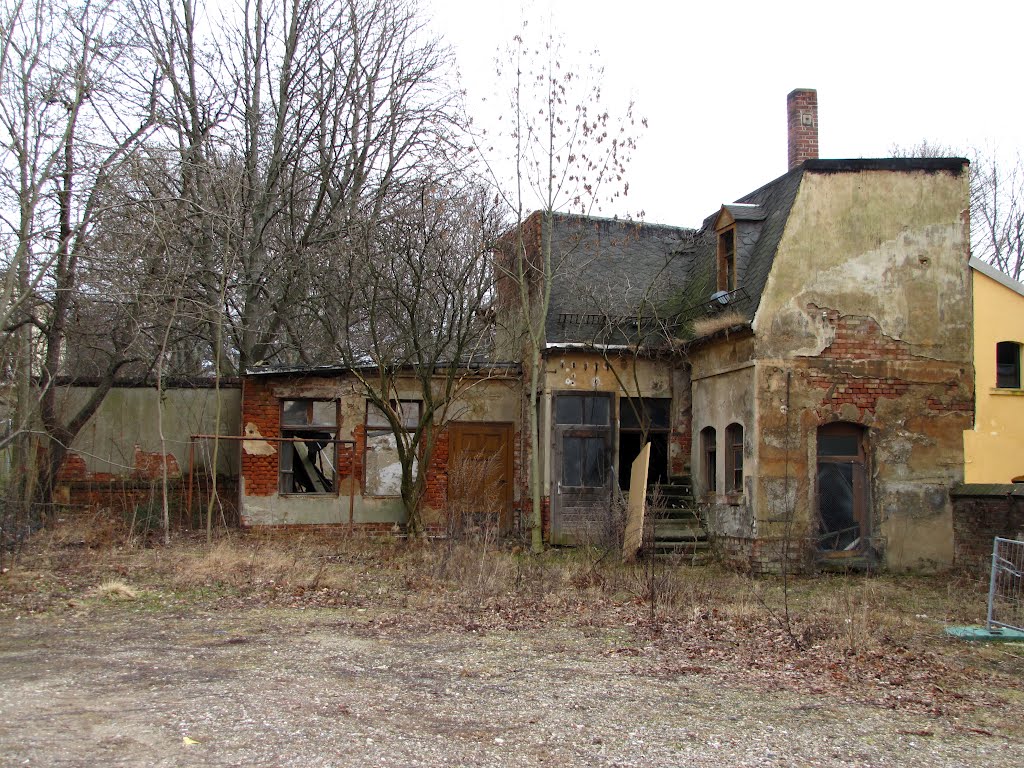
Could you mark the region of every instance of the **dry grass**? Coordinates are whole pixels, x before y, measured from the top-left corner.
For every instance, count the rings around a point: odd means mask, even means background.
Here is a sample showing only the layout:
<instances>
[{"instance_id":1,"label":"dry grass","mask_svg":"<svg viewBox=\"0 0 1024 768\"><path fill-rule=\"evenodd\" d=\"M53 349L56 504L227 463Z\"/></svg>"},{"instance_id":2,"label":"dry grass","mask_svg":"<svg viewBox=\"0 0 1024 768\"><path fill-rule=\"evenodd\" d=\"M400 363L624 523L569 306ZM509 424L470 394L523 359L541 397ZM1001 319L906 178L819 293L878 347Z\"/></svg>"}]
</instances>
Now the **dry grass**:
<instances>
[{"instance_id":1,"label":"dry grass","mask_svg":"<svg viewBox=\"0 0 1024 768\"><path fill-rule=\"evenodd\" d=\"M113 579L102 582L95 591L99 597L117 600L135 600L138 596L137 591L125 582L117 579Z\"/></svg>"},{"instance_id":2,"label":"dry grass","mask_svg":"<svg viewBox=\"0 0 1024 768\"><path fill-rule=\"evenodd\" d=\"M733 310L730 311L693 321L692 325L694 338L699 338L710 335L716 332L737 326L745 322L745 317L738 312Z\"/></svg>"},{"instance_id":3,"label":"dry grass","mask_svg":"<svg viewBox=\"0 0 1024 768\"><path fill-rule=\"evenodd\" d=\"M547 616L565 610L595 615L624 606L642 606L645 620L659 623L688 622L709 614L740 626L753 626L758 622L782 626L785 620L783 585L778 578L753 579L715 567L686 567L660 561L624 565L615 557L601 557L601 549L551 550L538 558L487 535L440 541L401 542L328 533L286 535L231 532L207 546L202 537L178 538L170 547L129 546L115 538L94 520L69 521L37 534L1 577L0 605L43 610L92 590L111 598L127 597L139 587L151 594L176 594L178 599L239 599L266 601L323 599L325 605L346 605L476 610L485 605L513 603L518 610ZM984 615L986 585L965 576L824 575L789 579L790 631L803 643L854 652L877 650L892 642L909 643L922 634L934 635L944 624L978 622Z\"/></svg>"}]
</instances>

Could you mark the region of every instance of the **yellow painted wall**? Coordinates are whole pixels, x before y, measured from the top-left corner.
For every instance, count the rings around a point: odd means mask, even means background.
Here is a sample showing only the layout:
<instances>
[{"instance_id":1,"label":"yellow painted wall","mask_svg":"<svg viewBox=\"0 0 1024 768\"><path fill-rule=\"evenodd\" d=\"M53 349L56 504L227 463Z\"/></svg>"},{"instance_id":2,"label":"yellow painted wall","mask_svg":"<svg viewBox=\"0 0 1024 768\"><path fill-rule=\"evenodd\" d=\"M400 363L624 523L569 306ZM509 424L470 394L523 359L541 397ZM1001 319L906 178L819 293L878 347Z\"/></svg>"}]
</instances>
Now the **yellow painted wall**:
<instances>
[{"instance_id":1,"label":"yellow painted wall","mask_svg":"<svg viewBox=\"0 0 1024 768\"><path fill-rule=\"evenodd\" d=\"M974 337L976 381L976 411L974 428L964 432L965 467L965 483L1008 483L1015 477L1024 475L1024 389L996 389L996 343L1003 341L1024 342L1024 297L976 269L972 269L974 306Z\"/></svg>"}]
</instances>

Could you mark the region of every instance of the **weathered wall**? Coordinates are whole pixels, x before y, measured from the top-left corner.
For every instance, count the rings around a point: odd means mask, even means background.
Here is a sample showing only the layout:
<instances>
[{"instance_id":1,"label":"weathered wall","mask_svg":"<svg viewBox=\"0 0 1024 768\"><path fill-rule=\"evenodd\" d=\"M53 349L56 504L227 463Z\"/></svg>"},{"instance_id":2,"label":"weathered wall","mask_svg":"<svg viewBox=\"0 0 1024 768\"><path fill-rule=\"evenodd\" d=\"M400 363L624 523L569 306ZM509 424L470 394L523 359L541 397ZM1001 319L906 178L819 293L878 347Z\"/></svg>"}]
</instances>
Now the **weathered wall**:
<instances>
[{"instance_id":1,"label":"weathered wall","mask_svg":"<svg viewBox=\"0 0 1024 768\"><path fill-rule=\"evenodd\" d=\"M994 537L1024 540L1024 484L967 484L958 486L951 493L953 502L954 522L955 564L979 575L988 575L991 566Z\"/></svg>"},{"instance_id":2,"label":"weathered wall","mask_svg":"<svg viewBox=\"0 0 1024 768\"><path fill-rule=\"evenodd\" d=\"M158 394L154 387L115 387L107 395L98 411L72 443L68 471L76 477L92 476L129 477L146 473L154 461L159 465L161 453L170 454L169 466L173 466L172 476L188 470L190 434L206 434L239 435L240 393L238 385L222 387L219 392L220 404L219 425L217 418L217 392L212 388L172 388L164 391L163 425L164 441L161 445L158 418ZM94 391L87 387L66 387L59 392L60 408L69 412L83 403ZM217 472L233 477L238 473L238 450L233 444L221 443ZM203 467L206 457L201 451L195 455L196 464Z\"/></svg>"},{"instance_id":3,"label":"weathered wall","mask_svg":"<svg viewBox=\"0 0 1024 768\"><path fill-rule=\"evenodd\" d=\"M692 389L692 472L695 496L705 505L709 530L714 536L753 539L757 533L751 502L757 470L755 392L754 363L751 359L755 345L749 333L743 333L693 351L690 356ZM744 491L740 494L727 492L725 471L726 461L726 429L732 423L739 423L744 429ZM716 492L709 492L705 459L700 434L707 427L715 428L717 445Z\"/></svg>"},{"instance_id":4,"label":"weathered wall","mask_svg":"<svg viewBox=\"0 0 1024 768\"><path fill-rule=\"evenodd\" d=\"M247 376L243 382L242 429L254 439L242 451L241 521L245 525L317 525L348 524L351 509L353 523L365 528L404 524L406 515L400 496L369 496L366 491L366 399L356 382L343 376ZM354 446L339 446L337 494L279 494L279 443L258 439L281 437L280 419L281 399L339 399L338 439L354 441ZM466 421L517 422L519 387L517 380L505 377L477 378L466 381L458 398L452 401L445 416L445 422ZM425 508L437 509L445 504L447 492L449 444L447 429L441 429L427 474ZM399 384L397 395L399 399L420 400L421 396L412 380L405 385Z\"/></svg>"},{"instance_id":5,"label":"weathered wall","mask_svg":"<svg viewBox=\"0 0 1024 768\"><path fill-rule=\"evenodd\" d=\"M768 539L789 536L805 543L815 538L816 434L817 426L841 420L868 428L872 544L890 568L945 566L952 562L952 512L947 490L963 476L962 431L971 424L973 409L971 306L968 270L967 173L864 171L838 173L805 173L753 323L756 339L759 447L756 505L759 537ZM792 522L773 511L792 506ZM788 485L793 502L782 497Z\"/></svg>"},{"instance_id":6,"label":"weathered wall","mask_svg":"<svg viewBox=\"0 0 1024 768\"><path fill-rule=\"evenodd\" d=\"M552 397L558 393L575 392L602 392L615 394L611 404L612 411L611 452L617 467L619 450L618 415L621 401L626 397L660 398L671 399L671 430L668 437L669 469L672 474L681 474L688 469L690 457L690 406L687 370L677 361L639 357L629 350L610 350L603 352L584 349L563 348L548 350L544 368L541 428L541 446L552 446ZM555 469L551 452L544 449L542 458L544 519L545 536L550 528L551 493ZM523 497L526 501L524 512L529 512L529 487L524 485ZM523 483L528 483L528 475L524 474ZM524 462L528 462L528 454L524 454Z\"/></svg>"},{"instance_id":7,"label":"weathered wall","mask_svg":"<svg viewBox=\"0 0 1024 768\"><path fill-rule=\"evenodd\" d=\"M977 270L973 270L975 372L977 401L974 426L964 432L965 468L965 483L1006 483L1024 474L1024 389L996 388L996 344L1006 340L1024 345L1024 296Z\"/></svg>"}]
</instances>

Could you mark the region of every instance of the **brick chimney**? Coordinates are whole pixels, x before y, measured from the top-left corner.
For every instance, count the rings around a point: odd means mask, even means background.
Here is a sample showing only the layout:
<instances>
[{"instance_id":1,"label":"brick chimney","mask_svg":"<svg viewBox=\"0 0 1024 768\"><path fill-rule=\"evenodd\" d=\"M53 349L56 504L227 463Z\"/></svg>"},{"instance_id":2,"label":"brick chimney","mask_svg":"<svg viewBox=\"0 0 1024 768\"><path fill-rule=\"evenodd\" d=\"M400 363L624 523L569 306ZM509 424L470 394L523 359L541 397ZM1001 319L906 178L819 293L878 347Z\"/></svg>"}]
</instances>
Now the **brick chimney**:
<instances>
[{"instance_id":1,"label":"brick chimney","mask_svg":"<svg viewBox=\"0 0 1024 768\"><path fill-rule=\"evenodd\" d=\"M790 170L807 160L818 158L818 121L817 94L815 89L795 89L787 95L788 131L788 166Z\"/></svg>"}]
</instances>

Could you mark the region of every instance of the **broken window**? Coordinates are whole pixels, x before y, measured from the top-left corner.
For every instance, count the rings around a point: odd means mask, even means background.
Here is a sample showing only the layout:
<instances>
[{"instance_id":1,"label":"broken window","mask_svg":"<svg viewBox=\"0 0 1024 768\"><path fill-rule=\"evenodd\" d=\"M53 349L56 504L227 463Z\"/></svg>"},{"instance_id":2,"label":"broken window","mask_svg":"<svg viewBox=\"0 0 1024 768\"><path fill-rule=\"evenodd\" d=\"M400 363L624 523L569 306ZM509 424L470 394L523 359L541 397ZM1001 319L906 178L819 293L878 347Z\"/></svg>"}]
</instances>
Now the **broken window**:
<instances>
[{"instance_id":1,"label":"broken window","mask_svg":"<svg viewBox=\"0 0 1024 768\"><path fill-rule=\"evenodd\" d=\"M733 423L726 428L726 490L729 493L743 493L743 426L737 423Z\"/></svg>"},{"instance_id":2,"label":"broken window","mask_svg":"<svg viewBox=\"0 0 1024 768\"><path fill-rule=\"evenodd\" d=\"M1020 344L1010 341L998 342L996 348L996 384L997 388L1008 388L1017 389L1021 388Z\"/></svg>"},{"instance_id":3,"label":"broken window","mask_svg":"<svg viewBox=\"0 0 1024 768\"><path fill-rule=\"evenodd\" d=\"M281 401L281 436L290 442L283 442L279 460L280 492L287 494L334 494L337 487L337 423L338 403L334 400L295 399Z\"/></svg>"},{"instance_id":4,"label":"broken window","mask_svg":"<svg viewBox=\"0 0 1024 768\"><path fill-rule=\"evenodd\" d=\"M865 548L868 525L867 481L865 443L867 434L862 426L845 423L834 423L819 427L817 437L817 509L819 525L818 547L821 552L836 556L856 554Z\"/></svg>"},{"instance_id":5,"label":"broken window","mask_svg":"<svg viewBox=\"0 0 1024 768\"><path fill-rule=\"evenodd\" d=\"M703 429L700 433L703 462L703 469L702 478L704 482L704 489L706 493L713 493L717 491L717 439L716 430L710 426Z\"/></svg>"},{"instance_id":6,"label":"broken window","mask_svg":"<svg viewBox=\"0 0 1024 768\"><path fill-rule=\"evenodd\" d=\"M737 288L736 269L735 227L720 232L718 236L718 255L717 286L718 290L731 292Z\"/></svg>"},{"instance_id":7,"label":"broken window","mask_svg":"<svg viewBox=\"0 0 1024 768\"><path fill-rule=\"evenodd\" d=\"M639 398L621 397L619 403L619 485L622 490L629 490L632 463L639 455L645 441L651 443L651 452L648 479L649 485L668 482L668 449L670 426L671 400L667 398Z\"/></svg>"},{"instance_id":8,"label":"broken window","mask_svg":"<svg viewBox=\"0 0 1024 768\"><path fill-rule=\"evenodd\" d=\"M376 405L368 400L366 415L365 478L365 493L372 496L395 497L401 495L402 467L398 450L398 440L391 422L386 414ZM391 401L390 407L405 434L413 433L420 423L421 405L420 401ZM413 464L413 476L417 470L415 458Z\"/></svg>"}]
</instances>

